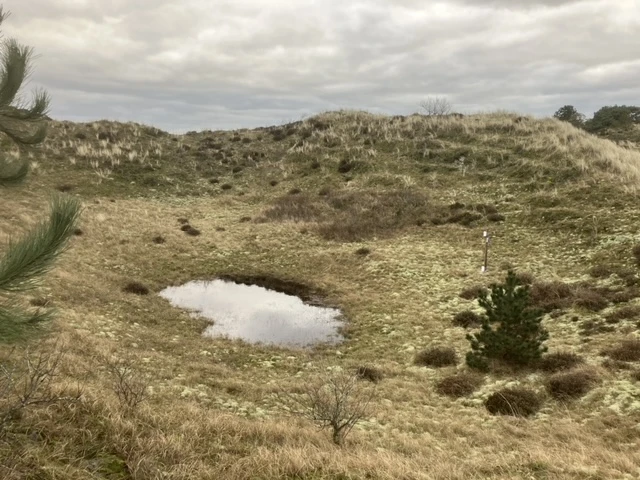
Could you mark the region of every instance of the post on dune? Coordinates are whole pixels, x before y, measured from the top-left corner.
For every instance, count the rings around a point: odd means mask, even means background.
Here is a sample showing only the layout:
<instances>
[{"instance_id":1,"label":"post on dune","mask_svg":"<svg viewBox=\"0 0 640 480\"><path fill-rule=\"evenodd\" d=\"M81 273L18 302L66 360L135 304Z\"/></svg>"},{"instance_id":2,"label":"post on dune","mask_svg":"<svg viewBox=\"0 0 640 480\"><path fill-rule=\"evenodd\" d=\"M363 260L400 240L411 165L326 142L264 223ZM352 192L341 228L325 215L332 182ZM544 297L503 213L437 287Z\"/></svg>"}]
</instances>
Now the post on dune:
<instances>
[{"instance_id":1,"label":"post on dune","mask_svg":"<svg viewBox=\"0 0 640 480\"><path fill-rule=\"evenodd\" d=\"M481 273L486 273L488 269L488 256L489 248L491 241L491 236L489 232L484 230L483 234L484 242L484 256L483 265L481 268Z\"/></svg>"}]
</instances>

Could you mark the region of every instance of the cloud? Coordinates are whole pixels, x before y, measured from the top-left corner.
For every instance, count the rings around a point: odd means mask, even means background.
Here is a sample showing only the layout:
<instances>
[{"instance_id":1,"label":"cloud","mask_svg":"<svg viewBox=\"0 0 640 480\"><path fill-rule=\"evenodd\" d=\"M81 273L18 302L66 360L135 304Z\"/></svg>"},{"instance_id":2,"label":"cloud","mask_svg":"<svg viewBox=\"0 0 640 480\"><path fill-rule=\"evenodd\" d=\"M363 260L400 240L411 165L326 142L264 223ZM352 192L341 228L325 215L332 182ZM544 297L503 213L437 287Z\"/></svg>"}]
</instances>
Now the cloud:
<instances>
[{"instance_id":1,"label":"cloud","mask_svg":"<svg viewBox=\"0 0 640 480\"><path fill-rule=\"evenodd\" d=\"M432 2L413 0L297 1L211 0L113 0L107 3L90 0L7 0L4 7L14 13L2 27L5 34L34 47L39 54L32 83L46 87L54 97L53 117L79 120L102 118L138 121L179 132L192 129L252 127L294 120L320 111L341 108L366 109L394 114L418 111L420 101L430 94L448 96L459 112L500 108L546 116L568 102L588 114L605 104L635 102L640 96L640 84L634 83L640 73L635 32L640 31L640 4L634 0L527 1L523 0L444 0Z\"/></svg>"}]
</instances>

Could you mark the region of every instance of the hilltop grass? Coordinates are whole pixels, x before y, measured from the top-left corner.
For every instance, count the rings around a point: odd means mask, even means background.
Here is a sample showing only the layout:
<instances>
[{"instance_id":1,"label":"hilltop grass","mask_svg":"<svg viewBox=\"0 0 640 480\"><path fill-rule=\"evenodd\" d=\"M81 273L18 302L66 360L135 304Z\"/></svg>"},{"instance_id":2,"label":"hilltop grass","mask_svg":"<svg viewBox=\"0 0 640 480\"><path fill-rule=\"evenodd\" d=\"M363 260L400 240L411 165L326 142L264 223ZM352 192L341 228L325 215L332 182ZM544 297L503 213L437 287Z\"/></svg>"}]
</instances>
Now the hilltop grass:
<instances>
[{"instance_id":1,"label":"hilltop grass","mask_svg":"<svg viewBox=\"0 0 640 480\"><path fill-rule=\"evenodd\" d=\"M477 301L458 296L466 288L502 280L508 266L531 274L537 283L559 282L629 294L626 302L595 312L571 301L543 321L550 333L549 350L575 353L595 369L607 359L601 355L637 335L637 325L626 319L603 333L581 336L581 322L596 320L638 303L624 277L590 277L591 266L610 258L626 269L637 269L631 248L638 243L636 199L640 154L557 122L503 114L439 119L420 117L390 118L355 112L323 114L293 125L247 131L169 135L141 125L98 122L92 125L54 123L48 143L33 157L38 167L27 188L1 192L0 235L16 234L36 221L50 191L60 184L83 200L82 235L73 238L71 248L33 298L59 311L52 331L66 346L59 384L78 381L85 387L81 403L33 409L11 424L0 439L0 478L84 479L89 478L295 478L554 479L633 478L638 475L637 424L640 419L638 391L625 372L602 372L600 382L579 401L568 404L547 398L540 412L528 420L491 415L483 406L492 393L516 386L543 393L548 374L543 371L494 371L467 397L452 399L437 392L437 384L462 366L429 367L413 364L418 351L442 348L468 351L467 331L451 323L455 313L477 309ZM345 344L308 350L292 350L200 336L207 323L173 307L157 295L133 295L121 289L134 279L153 292L191 280L220 276L272 277L321 291L325 303L342 307L348 322ZM307 383L335 368L356 373L361 365L375 365L385 373L377 386L372 415L356 427L342 449L308 420L288 415L279 398L280 391L297 392ZM507 221L495 223L483 217L469 224L400 221L366 236L367 257L353 252L366 246L357 239L324 236L322 226L333 220L332 197L348 200L337 218L347 220L385 193L429 200L418 207L448 209L451 204L494 205ZM120 407L101 357L128 361L148 386L149 399L131 412ZM285 199L317 205L319 212L302 217L256 221ZM481 274L482 231L489 228L493 236L488 274ZM183 234L178 219L188 219L201 233L198 237Z\"/></svg>"}]
</instances>

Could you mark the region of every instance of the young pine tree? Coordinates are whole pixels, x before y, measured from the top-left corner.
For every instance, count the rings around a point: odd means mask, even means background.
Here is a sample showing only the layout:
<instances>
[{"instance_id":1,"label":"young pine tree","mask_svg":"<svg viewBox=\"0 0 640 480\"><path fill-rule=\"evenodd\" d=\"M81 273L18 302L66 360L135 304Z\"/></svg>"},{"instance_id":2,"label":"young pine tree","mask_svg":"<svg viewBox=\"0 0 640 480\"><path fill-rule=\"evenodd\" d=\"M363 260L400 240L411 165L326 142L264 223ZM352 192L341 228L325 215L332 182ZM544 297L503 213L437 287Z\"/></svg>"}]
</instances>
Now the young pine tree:
<instances>
[{"instance_id":1,"label":"young pine tree","mask_svg":"<svg viewBox=\"0 0 640 480\"><path fill-rule=\"evenodd\" d=\"M22 338L49 317L48 313L26 311L18 306L15 294L35 287L40 277L49 270L57 256L63 251L75 228L80 210L80 204L73 198L60 196L51 200L49 217L38 224L19 239L10 239L4 253L0 255L0 342L10 342ZM46 115L49 105L49 98L46 92L37 90L31 103L24 103L17 99L19 91L30 72L33 49L18 44L13 38L2 42L0 58L0 136L6 136L21 152L42 142L46 135ZM6 152L0 152L0 187L7 188L14 186L25 180L29 170L29 161L10 159ZM8 16L0 6L0 25ZM0 140L2 146L7 143Z\"/></svg>"},{"instance_id":2,"label":"young pine tree","mask_svg":"<svg viewBox=\"0 0 640 480\"><path fill-rule=\"evenodd\" d=\"M483 292L479 299L479 304L485 311L480 332L466 335L471 345L471 351L467 353L466 360L470 367L484 370L488 369L490 359L501 360L511 364L520 365L529 364L540 358L547 348L542 345L548 338L548 333L541 325L543 312L532 307L530 298L529 287L520 284L515 273L509 270L505 283L492 286L490 296Z\"/></svg>"}]
</instances>

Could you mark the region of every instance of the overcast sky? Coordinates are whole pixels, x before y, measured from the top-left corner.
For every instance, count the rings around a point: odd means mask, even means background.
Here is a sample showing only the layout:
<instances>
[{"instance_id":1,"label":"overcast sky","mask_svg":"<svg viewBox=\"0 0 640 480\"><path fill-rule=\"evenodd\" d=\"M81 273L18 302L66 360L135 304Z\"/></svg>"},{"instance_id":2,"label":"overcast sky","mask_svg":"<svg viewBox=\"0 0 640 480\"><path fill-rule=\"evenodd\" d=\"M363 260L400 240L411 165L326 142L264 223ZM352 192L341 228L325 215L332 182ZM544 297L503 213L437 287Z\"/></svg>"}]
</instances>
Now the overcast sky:
<instances>
[{"instance_id":1,"label":"overcast sky","mask_svg":"<svg viewBox=\"0 0 640 480\"><path fill-rule=\"evenodd\" d=\"M322 111L344 108L405 115L419 110L419 102L428 96L446 96L460 113L501 109L548 116L564 104L572 104L588 115L605 104L640 104L640 0L131 0L0 0L12 14L2 27L3 33L33 47L38 55L30 86L44 86L53 97L52 117L77 121L100 119L127 120L150 124L173 132L263 126L297 120Z\"/></svg>"}]
</instances>

